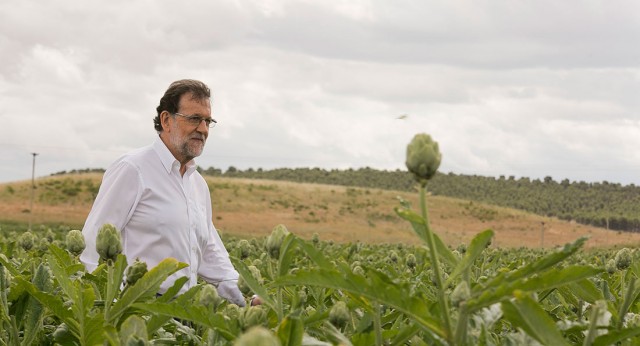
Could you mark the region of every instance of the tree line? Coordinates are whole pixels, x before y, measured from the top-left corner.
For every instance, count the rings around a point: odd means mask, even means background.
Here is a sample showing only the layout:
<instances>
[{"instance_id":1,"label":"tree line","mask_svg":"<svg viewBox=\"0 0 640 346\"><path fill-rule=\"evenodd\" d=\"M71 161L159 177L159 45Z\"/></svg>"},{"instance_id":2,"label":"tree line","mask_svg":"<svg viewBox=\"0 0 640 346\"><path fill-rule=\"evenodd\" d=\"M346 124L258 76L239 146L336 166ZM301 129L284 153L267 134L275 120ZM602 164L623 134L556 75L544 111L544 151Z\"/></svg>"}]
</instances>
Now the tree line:
<instances>
[{"instance_id":1,"label":"tree line","mask_svg":"<svg viewBox=\"0 0 640 346\"><path fill-rule=\"evenodd\" d=\"M640 231L640 188L633 184L624 186L618 183L573 181L567 179L557 182L548 176L543 179L517 178L510 176L491 177L448 173L439 173L429 182L428 189L432 194L470 200L523 210L537 214L614 230L636 232ZM267 170L250 168L243 171L232 166L225 171L212 167L200 170L204 175L261 179L281 180L297 182L315 183L406 191L412 191L415 187L415 182L407 171L398 170L392 171L364 168L340 170L336 169L328 170L317 168L283 168Z\"/></svg>"}]
</instances>

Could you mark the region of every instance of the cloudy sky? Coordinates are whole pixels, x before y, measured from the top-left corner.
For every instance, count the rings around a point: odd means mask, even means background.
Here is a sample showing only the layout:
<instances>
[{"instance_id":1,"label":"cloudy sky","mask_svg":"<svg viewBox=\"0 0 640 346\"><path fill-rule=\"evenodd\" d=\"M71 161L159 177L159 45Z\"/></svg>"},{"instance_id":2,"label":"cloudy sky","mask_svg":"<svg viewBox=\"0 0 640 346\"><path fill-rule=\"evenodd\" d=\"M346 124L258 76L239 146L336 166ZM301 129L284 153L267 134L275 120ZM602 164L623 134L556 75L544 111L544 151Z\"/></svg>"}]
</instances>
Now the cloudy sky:
<instances>
[{"instance_id":1,"label":"cloudy sky","mask_svg":"<svg viewBox=\"0 0 640 346\"><path fill-rule=\"evenodd\" d=\"M152 122L159 99L171 81L184 78L200 79L212 87L214 116L220 124L212 130L203 155L196 160L201 167L273 168L294 167L403 169L406 145L417 132L429 133L439 142L444 159L440 171L464 174L581 180L640 184L640 3L636 1L386 0L241 1L210 0L172 1L138 0L130 1L2 0L0 10L0 182L31 179L32 152L37 152L36 177L68 169L103 168L126 151L152 143L156 136Z\"/></svg>"}]
</instances>

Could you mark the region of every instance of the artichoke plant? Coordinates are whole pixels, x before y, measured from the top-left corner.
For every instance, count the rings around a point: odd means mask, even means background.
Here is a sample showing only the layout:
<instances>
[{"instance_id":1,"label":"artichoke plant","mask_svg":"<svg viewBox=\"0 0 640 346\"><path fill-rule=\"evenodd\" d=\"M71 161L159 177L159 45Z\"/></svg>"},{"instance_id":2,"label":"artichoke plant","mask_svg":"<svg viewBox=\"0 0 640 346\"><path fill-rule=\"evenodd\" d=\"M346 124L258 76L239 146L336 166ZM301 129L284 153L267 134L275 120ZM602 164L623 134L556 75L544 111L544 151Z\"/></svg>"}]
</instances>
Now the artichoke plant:
<instances>
[{"instance_id":1,"label":"artichoke plant","mask_svg":"<svg viewBox=\"0 0 640 346\"><path fill-rule=\"evenodd\" d=\"M77 230L72 230L67 233L66 237L65 242L66 247L69 252L76 256L78 256L84 251L85 247L85 240L83 235L81 231Z\"/></svg>"},{"instance_id":2,"label":"artichoke plant","mask_svg":"<svg viewBox=\"0 0 640 346\"><path fill-rule=\"evenodd\" d=\"M99 255L101 260L106 261L115 261L118 254L122 253L122 249L121 236L119 232L114 225L110 224L104 224L98 232L96 242L96 249Z\"/></svg>"},{"instance_id":3,"label":"artichoke plant","mask_svg":"<svg viewBox=\"0 0 640 346\"><path fill-rule=\"evenodd\" d=\"M407 167L414 177L422 186L426 185L427 180L431 179L435 174L441 163L441 155L438 144L427 134L422 133L414 136L414 137L407 147L406 162Z\"/></svg>"}]
</instances>

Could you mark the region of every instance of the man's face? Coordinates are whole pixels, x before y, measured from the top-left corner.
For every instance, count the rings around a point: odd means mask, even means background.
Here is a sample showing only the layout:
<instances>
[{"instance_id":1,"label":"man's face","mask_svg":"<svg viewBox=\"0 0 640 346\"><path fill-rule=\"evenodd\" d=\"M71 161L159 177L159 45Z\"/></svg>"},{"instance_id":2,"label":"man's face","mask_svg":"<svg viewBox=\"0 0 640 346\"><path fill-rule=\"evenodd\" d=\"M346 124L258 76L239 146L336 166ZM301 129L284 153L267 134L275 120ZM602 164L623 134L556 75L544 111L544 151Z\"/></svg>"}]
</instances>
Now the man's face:
<instances>
[{"instance_id":1,"label":"man's face","mask_svg":"<svg viewBox=\"0 0 640 346\"><path fill-rule=\"evenodd\" d=\"M169 125L163 130L167 136L167 144L170 150L177 160L183 164L198 156L202 153L208 135L209 129L203 120L196 126L189 123L184 117L176 115L168 117ZM191 92L182 96L180 100L178 113L188 116L195 115L204 118L211 118L211 109L209 99L201 100L192 99Z\"/></svg>"}]
</instances>

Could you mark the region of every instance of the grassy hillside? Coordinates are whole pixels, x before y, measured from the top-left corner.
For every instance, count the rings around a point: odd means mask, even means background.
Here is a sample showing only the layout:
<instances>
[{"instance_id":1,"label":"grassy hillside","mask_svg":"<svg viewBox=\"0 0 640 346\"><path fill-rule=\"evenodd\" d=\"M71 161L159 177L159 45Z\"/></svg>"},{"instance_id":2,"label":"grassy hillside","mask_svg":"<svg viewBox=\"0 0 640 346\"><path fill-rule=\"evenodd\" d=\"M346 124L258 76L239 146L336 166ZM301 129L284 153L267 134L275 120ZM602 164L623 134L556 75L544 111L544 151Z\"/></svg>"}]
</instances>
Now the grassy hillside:
<instances>
[{"instance_id":1,"label":"grassy hillside","mask_svg":"<svg viewBox=\"0 0 640 346\"><path fill-rule=\"evenodd\" d=\"M293 232L304 238L309 238L317 232L321 239L342 242L360 241L370 243L394 242L417 243L409 224L396 216L393 210L397 205L399 196L417 206L417 193L316 184L220 177L207 177L214 208L214 222L220 233L242 237L258 237L267 235L276 224L284 224ZM445 242L453 246L467 242L479 231L490 228L497 232L492 246L511 247L537 247L563 244L584 235L589 235L588 247L640 244L640 234L616 232L540 216L516 210L439 196L431 196L428 200L432 225ZM66 224L76 229L82 226L100 184L101 174L91 173L38 178L32 217L33 224ZM0 222L6 225L26 224L29 219L30 181L0 184Z\"/></svg>"}]
</instances>

